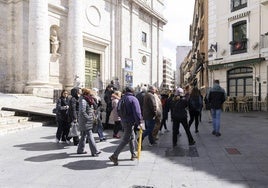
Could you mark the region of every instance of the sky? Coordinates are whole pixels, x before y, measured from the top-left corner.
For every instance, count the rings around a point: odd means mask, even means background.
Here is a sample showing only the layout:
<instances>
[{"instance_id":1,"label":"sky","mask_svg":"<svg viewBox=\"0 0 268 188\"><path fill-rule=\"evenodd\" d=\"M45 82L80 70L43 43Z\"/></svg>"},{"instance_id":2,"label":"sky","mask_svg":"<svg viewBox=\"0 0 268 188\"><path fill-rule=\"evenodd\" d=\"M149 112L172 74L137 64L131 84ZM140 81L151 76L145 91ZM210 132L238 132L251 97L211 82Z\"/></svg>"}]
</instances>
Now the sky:
<instances>
[{"instance_id":1,"label":"sky","mask_svg":"<svg viewBox=\"0 0 268 188\"><path fill-rule=\"evenodd\" d=\"M164 13L164 17L168 22L165 26L164 24L163 43L163 53L164 57L171 59L174 67L176 63L176 47L182 45L191 46L191 41L189 41L189 28L192 23L194 8L194 4L195 0L166 0L164 1L165 5Z\"/></svg>"}]
</instances>

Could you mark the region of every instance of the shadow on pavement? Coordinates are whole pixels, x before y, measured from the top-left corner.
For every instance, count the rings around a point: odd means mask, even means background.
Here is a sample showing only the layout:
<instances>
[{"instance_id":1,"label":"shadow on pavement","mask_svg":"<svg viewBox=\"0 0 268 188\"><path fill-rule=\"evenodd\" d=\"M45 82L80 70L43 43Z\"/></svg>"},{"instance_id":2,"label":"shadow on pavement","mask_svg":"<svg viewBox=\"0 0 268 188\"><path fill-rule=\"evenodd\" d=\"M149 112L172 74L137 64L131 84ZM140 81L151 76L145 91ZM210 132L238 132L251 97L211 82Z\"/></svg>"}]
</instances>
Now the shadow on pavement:
<instances>
[{"instance_id":1,"label":"shadow on pavement","mask_svg":"<svg viewBox=\"0 0 268 188\"><path fill-rule=\"evenodd\" d=\"M31 157L25 159L25 161L38 162L45 162L55 160L57 160L71 158L76 158L87 157L88 159L89 155L88 154L86 155L79 155L75 153L73 154L69 154L65 152L63 153L53 153L47 154Z\"/></svg>"},{"instance_id":2,"label":"shadow on pavement","mask_svg":"<svg viewBox=\"0 0 268 188\"><path fill-rule=\"evenodd\" d=\"M92 170L101 169L109 167L114 167L114 165L110 164L106 164L111 162L107 160L102 161L96 160L83 160L72 162L66 164L62 166L73 170ZM120 165L123 166L136 166L134 165Z\"/></svg>"},{"instance_id":3,"label":"shadow on pavement","mask_svg":"<svg viewBox=\"0 0 268 188\"><path fill-rule=\"evenodd\" d=\"M65 149L65 146L68 144L56 144L53 142L40 142L38 143L31 143L18 145L14 145L14 147L19 147L23 150L30 151L45 151L54 150Z\"/></svg>"},{"instance_id":4,"label":"shadow on pavement","mask_svg":"<svg viewBox=\"0 0 268 188\"><path fill-rule=\"evenodd\" d=\"M40 139L49 139L50 140L55 138L54 134L53 136L40 137L42 138Z\"/></svg>"}]
</instances>

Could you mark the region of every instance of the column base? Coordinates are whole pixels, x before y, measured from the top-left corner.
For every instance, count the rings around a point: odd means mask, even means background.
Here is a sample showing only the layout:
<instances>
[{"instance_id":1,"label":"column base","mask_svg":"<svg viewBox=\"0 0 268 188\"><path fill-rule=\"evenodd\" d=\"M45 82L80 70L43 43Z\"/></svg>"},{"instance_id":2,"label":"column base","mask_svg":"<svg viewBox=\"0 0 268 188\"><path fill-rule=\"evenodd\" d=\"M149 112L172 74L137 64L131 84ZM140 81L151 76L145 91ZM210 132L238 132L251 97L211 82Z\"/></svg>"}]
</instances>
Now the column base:
<instances>
[{"instance_id":1,"label":"column base","mask_svg":"<svg viewBox=\"0 0 268 188\"><path fill-rule=\"evenodd\" d=\"M54 88L53 86L47 84L35 83L29 83L25 88L24 92L27 93L32 94L39 97L49 98L53 98Z\"/></svg>"}]
</instances>

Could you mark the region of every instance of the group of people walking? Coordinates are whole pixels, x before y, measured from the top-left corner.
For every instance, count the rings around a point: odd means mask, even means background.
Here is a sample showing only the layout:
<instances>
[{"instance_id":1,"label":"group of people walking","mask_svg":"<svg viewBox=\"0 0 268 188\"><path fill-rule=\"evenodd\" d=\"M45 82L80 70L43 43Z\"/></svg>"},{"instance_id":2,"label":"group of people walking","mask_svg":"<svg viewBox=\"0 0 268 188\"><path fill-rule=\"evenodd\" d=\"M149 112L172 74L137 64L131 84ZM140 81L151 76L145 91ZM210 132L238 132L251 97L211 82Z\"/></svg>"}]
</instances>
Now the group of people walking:
<instances>
[{"instance_id":1,"label":"group of people walking","mask_svg":"<svg viewBox=\"0 0 268 188\"><path fill-rule=\"evenodd\" d=\"M166 124L168 117L168 113L171 112L172 128L172 141L173 147L177 147L178 138L181 134L179 129L181 123L185 131L190 146L195 144L190 128L193 122L195 122L195 133L199 133L199 121L201 121L201 114L204 99L197 87L192 88L188 87L184 89L178 88L172 93L159 93L156 87L152 86L147 87L146 85L141 88L140 92L135 93L133 87L125 87L122 93L111 85L108 85L105 92L104 97L106 104L106 117L104 125L108 125L110 121L114 124L113 131L113 138L120 138L119 130L122 129L123 133L120 144L109 158L114 165L118 165L118 156L125 146L129 143L131 157L129 159L133 160L137 158L136 151L137 140L136 135L137 130L143 128L144 130L141 136L142 142L148 135L149 146L157 145L158 133L162 133L162 128L168 131ZM71 99L68 98L68 92L64 90L60 98L57 103L57 107L60 115L57 114L58 128L56 135L56 141L63 140L61 141L69 142L71 138L67 136L70 122L78 121L81 133L80 138L73 137L74 145L78 145L77 152L79 154L86 153L84 149L87 137L92 156L98 156L101 152L97 148L92 132L93 116L97 112L101 114L101 103L96 94L92 90L75 88L71 90ZM209 104L213 121L213 135L220 136L220 120L221 106L225 100L226 96L225 92L219 85L219 81L216 80L213 87L207 93L205 97L206 104ZM99 135L101 142L105 138L103 135L103 130L101 127ZM190 117L189 122L187 116L189 112ZM140 126L144 123L145 127Z\"/></svg>"},{"instance_id":2,"label":"group of people walking","mask_svg":"<svg viewBox=\"0 0 268 188\"><path fill-rule=\"evenodd\" d=\"M88 141L92 157L93 156L98 156L101 152L97 148L93 135L92 128L93 130L93 122L95 117L100 118L101 104L100 98L98 96L97 89L93 90L85 88L82 89L77 87L71 90L71 94L70 98L67 90L63 90L60 97L57 101L56 106L56 118L58 126L56 134L56 142L62 141L69 144L71 139L73 138L73 143L78 146L77 149L77 154L84 154L87 152L84 150L86 141ZM72 137L69 136L70 125L73 123L78 123L79 129L81 134L73 137ZM99 136L100 141L107 140L104 136L102 127L101 123L97 125L97 132ZM97 118L97 122L100 122Z\"/></svg>"}]
</instances>

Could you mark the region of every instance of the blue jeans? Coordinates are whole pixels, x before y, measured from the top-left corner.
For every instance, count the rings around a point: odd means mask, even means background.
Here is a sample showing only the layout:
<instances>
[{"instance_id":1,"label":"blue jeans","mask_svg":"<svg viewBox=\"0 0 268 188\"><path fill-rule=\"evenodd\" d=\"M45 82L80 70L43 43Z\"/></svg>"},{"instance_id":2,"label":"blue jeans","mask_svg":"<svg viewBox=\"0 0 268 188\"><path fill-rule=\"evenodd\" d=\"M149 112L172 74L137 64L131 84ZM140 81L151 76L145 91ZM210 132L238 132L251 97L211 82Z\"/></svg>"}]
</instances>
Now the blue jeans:
<instances>
[{"instance_id":1,"label":"blue jeans","mask_svg":"<svg viewBox=\"0 0 268 188\"><path fill-rule=\"evenodd\" d=\"M99 152L97 148L93 134L91 128L90 130L82 131L81 132L81 137L78 145L77 152L78 153L83 153L84 151L85 146L86 142L86 139L88 139L89 147L92 155L97 154L95 153Z\"/></svg>"},{"instance_id":2,"label":"blue jeans","mask_svg":"<svg viewBox=\"0 0 268 188\"><path fill-rule=\"evenodd\" d=\"M213 126L213 131L216 131L214 132L219 133L220 129L220 123L221 113L221 109L211 109L212 116Z\"/></svg>"},{"instance_id":3,"label":"blue jeans","mask_svg":"<svg viewBox=\"0 0 268 188\"><path fill-rule=\"evenodd\" d=\"M153 119L149 119L151 120L145 120L146 128L147 129L143 132L142 137L142 141L147 135L150 143L151 144L155 143L155 141L152 134L153 130L155 126L155 120Z\"/></svg>"}]
</instances>

